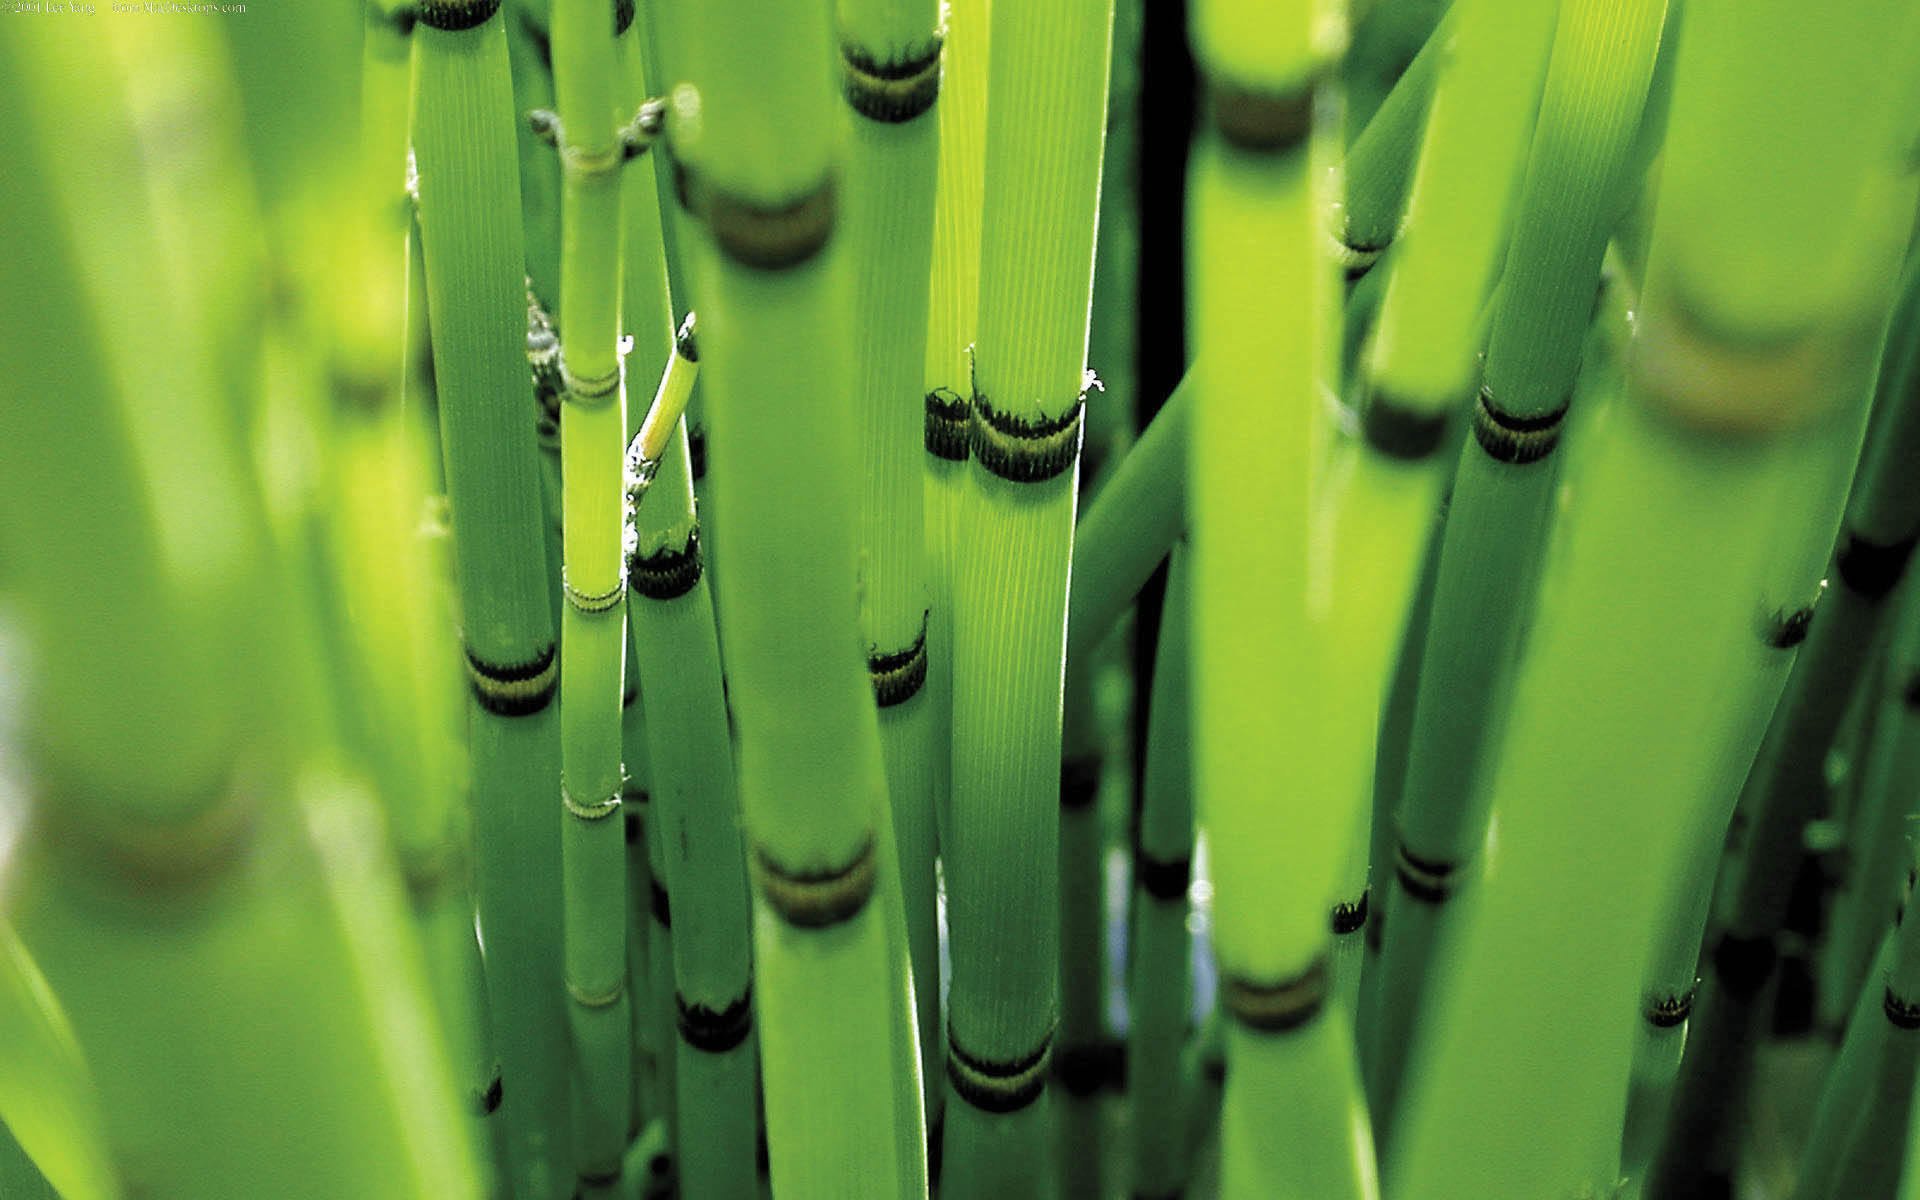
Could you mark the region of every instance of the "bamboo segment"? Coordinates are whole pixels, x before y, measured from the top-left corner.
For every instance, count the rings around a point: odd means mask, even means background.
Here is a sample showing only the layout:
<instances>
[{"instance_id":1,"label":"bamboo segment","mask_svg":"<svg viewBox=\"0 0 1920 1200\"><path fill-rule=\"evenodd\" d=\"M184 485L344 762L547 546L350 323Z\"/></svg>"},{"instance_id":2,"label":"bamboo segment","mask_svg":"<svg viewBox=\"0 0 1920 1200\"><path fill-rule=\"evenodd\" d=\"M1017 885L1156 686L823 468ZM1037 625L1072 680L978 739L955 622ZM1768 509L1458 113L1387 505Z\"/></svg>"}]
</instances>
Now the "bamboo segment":
<instances>
[{"instance_id":1,"label":"bamboo segment","mask_svg":"<svg viewBox=\"0 0 1920 1200\"><path fill-rule=\"evenodd\" d=\"M1186 654L1188 635L1186 554L1177 543L1171 558L1152 703L1148 756L1134 857L1131 954L1128 965L1129 1018L1127 1052L1131 1120L1130 1169L1132 1196L1147 1198L1181 1196L1188 1183L1191 1165L1186 1138L1187 1097L1181 1062L1192 1007L1187 902L1194 838Z\"/></svg>"},{"instance_id":2,"label":"bamboo segment","mask_svg":"<svg viewBox=\"0 0 1920 1200\"><path fill-rule=\"evenodd\" d=\"M123 1192L110 1158L96 1089L69 1020L46 980L12 929L0 924L0 1037L8 1047L0 1072L0 1136L23 1161L21 1175L30 1172L50 1196L63 1195L70 1200L116 1200ZM0 1169L0 1183L12 1182Z\"/></svg>"},{"instance_id":3,"label":"bamboo segment","mask_svg":"<svg viewBox=\"0 0 1920 1200\"><path fill-rule=\"evenodd\" d=\"M1488 796L1480 757L1490 723L1496 728L1530 602L1559 462L1553 456L1571 403L1616 200L1632 182L1624 176L1661 37L1665 0L1630 5L1562 2L1535 130L1516 204L1509 266L1497 302L1470 437L1463 438L1435 569L1433 605L1420 671L1395 855L1394 923L1385 939L1376 1048L1369 1088L1377 1130L1388 1139L1396 1119L1402 1069L1436 944L1449 938L1451 900L1471 874L1473 853L1485 831Z\"/></svg>"},{"instance_id":4,"label":"bamboo segment","mask_svg":"<svg viewBox=\"0 0 1920 1200\"><path fill-rule=\"evenodd\" d=\"M829 60L809 50L829 44L824 11L801 5L767 10L731 1L704 6L687 20L695 94L678 95L674 132L678 170L707 234L695 255L717 486L726 526L715 542L724 658L738 747L738 773L755 893L755 986L773 1186L780 1196L924 1196L926 1180L910 965L874 699L859 650L857 571L858 469L847 350L848 300L835 225L837 147ZM831 1105L818 1092L828 1078L886 1081L843 1091ZM793 479L805 486L806 504L794 504Z\"/></svg>"},{"instance_id":5,"label":"bamboo segment","mask_svg":"<svg viewBox=\"0 0 1920 1200\"><path fill-rule=\"evenodd\" d=\"M845 235L853 272L854 382L866 464L860 510L862 631L879 720L905 899L925 1109L935 1124L941 1107L938 1066L940 995L935 869L936 831L931 779L936 744L933 707L925 693L930 615L923 492L924 388L928 318L922 302L929 294L939 156L936 104L941 84L942 34L936 0L842 0L838 7L843 95L852 114L846 177Z\"/></svg>"},{"instance_id":6,"label":"bamboo segment","mask_svg":"<svg viewBox=\"0 0 1920 1200\"><path fill-rule=\"evenodd\" d=\"M1366 275L1397 236L1425 126L1427 111L1443 62L1453 54L1458 6L1450 6L1376 112L1366 119L1347 156L1344 174L1346 191L1336 231L1349 284ZM1351 108L1347 118L1353 122L1362 116Z\"/></svg>"},{"instance_id":7,"label":"bamboo segment","mask_svg":"<svg viewBox=\"0 0 1920 1200\"><path fill-rule=\"evenodd\" d=\"M559 773L552 706L558 671L537 468L524 360L524 273L506 36L497 6L482 2L435 8L416 30L414 139L428 296L468 673L475 700L470 723L480 908L491 1009L502 1052L502 1106L515 1185L531 1197L557 1196L573 1187L572 1152L567 1134L567 1057L560 954L560 825L545 802Z\"/></svg>"},{"instance_id":8,"label":"bamboo segment","mask_svg":"<svg viewBox=\"0 0 1920 1200\"><path fill-rule=\"evenodd\" d=\"M1113 6L1103 0L1048 0L994 9L983 194L978 339L972 375L971 468L954 568L953 777L945 861L953 968L947 1024L950 1095L974 1110L966 1124L948 1120L944 1186L955 1196L991 1194L1005 1181L1039 1176L1052 1146L1045 1088L1057 1015L1058 809L1065 619L1078 460L1083 428L1087 340Z\"/></svg>"}]
</instances>

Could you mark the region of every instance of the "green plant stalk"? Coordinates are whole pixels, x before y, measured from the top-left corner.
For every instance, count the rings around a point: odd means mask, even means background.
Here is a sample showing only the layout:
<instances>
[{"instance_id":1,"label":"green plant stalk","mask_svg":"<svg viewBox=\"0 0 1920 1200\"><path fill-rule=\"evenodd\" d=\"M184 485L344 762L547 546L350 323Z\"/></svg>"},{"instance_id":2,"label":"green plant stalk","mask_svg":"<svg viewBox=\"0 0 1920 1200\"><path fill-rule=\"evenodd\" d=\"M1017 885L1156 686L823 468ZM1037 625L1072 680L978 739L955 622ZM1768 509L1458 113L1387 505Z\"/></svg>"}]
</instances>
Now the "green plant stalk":
<instances>
[{"instance_id":1,"label":"green plant stalk","mask_svg":"<svg viewBox=\"0 0 1920 1200\"><path fill-rule=\"evenodd\" d=\"M621 703L626 646L623 512L627 421L621 333L624 148L619 137L628 84L616 46L613 16L604 0L554 0L551 23L562 187L561 260L561 437L564 560L560 694L564 960L574 1054L576 1152L582 1185L588 1189L613 1187L630 1134L632 1004L642 1002L627 992L626 880Z\"/></svg>"},{"instance_id":2,"label":"green plant stalk","mask_svg":"<svg viewBox=\"0 0 1920 1200\"><path fill-rule=\"evenodd\" d=\"M1368 357L1369 413L1388 411L1427 416L1452 410L1469 396L1483 342L1479 316L1481 300L1491 293L1504 257L1513 202L1521 184L1537 101L1553 37L1558 2L1510 4L1500 0L1459 0L1451 58L1440 65L1395 255Z\"/></svg>"},{"instance_id":3,"label":"green plant stalk","mask_svg":"<svg viewBox=\"0 0 1920 1200\"><path fill-rule=\"evenodd\" d=\"M97 1091L71 1024L42 973L10 927L0 923L0 1034L10 1049L0 1070L0 1139L23 1164L18 1173L37 1180L47 1196L65 1195L70 1200L115 1200L123 1194L109 1151ZM0 1183L12 1184L28 1196L37 1195L0 1169Z\"/></svg>"},{"instance_id":4,"label":"green plant stalk","mask_svg":"<svg viewBox=\"0 0 1920 1200\"><path fill-rule=\"evenodd\" d=\"M689 13L689 64L700 103L674 112L675 153L706 232L694 255L715 453L711 467L726 525L715 541L719 609L728 629L721 647L737 741L737 770L755 894L755 988L773 1189L782 1196L924 1196L926 1172L909 958L874 699L859 651L857 426L850 395L849 293L834 229L836 126L828 60L805 49L829 45L825 11L806 6L765 10L730 0ZM848 1080L831 1105L819 1102L822 1080ZM800 464L808 503L795 505L790 480Z\"/></svg>"},{"instance_id":5,"label":"green plant stalk","mask_svg":"<svg viewBox=\"0 0 1920 1200\"><path fill-rule=\"evenodd\" d=\"M948 4L942 68L942 101L936 106L939 150L926 341L923 506L929 600L927 689L933 729L931 795L942 844L950 808L953 651L953 570L968 472L972 349L977 329L990 0L959 0Z\"/></svg>"},{"instance_id":6,"label":"green plant stalk","mask_svg":"<svg viewBox=\"0 0 1920 1200\"><path fill-rule=\"evenodd\" d=\"M419 174L420 219L465 650L475 699L469 724L480 909L491 1010L502 1053L503 1111L515 1191L533 1197L559 1196L574 1186L567 1096L567 1034L561 964L560 825L547 802L560 769L551 703L557 676L555 639L527 370L520 348L526 322L514 116L502 15L497 12L472 29L416 28L413 139ZM484 12L484 2L447 10L470 17Z\"/></svg>"},{"instance_id":7,"label":"green plant stalk","mask_svg":"<svg viewBox=\"0 0 1920 1200\"><path fill-rule=\"evenodd\" d=\"M1397 237L1422 140L1429 104L1444 63L1453 52L1460 6L1451 4L1374 113L1359 127L1360 114L1350 91L1347 118L1358 131L1344 163L1345 194L1335 233L1343 250L1342 257L1350 284L1366 273ZM1365 25L1359 39L1365 45Z\"/></svg>"},{"instance_id":8,"label":"green plant stalk","mask_svg":"<svg viewBox=\"0 0 1920 1200\"><path fill-rule=\"evenodd\" d=\"M1070 675L1091 667L1089 659L1185 529L1189 388L1184 379L1097 489L1075 529L1073 586L1068 599L1067 656Z\"/></svg>"},{"instance_id":9,"label":"green plant stalk","mask_svg":"<svg viewBox=\"0 0 1920 1200\"><path fill-rule=\"evenodd\" d=\"M674 893L666 862L667 832L663 808L649 803L645 815L645 849L648 862L650 922L646 941L647 967L647 994L637 1005L645 1010L637 1028L642 1030L653 1069L647 1094L646 1120L666 1131L666 1145L677 1154L683 1141L677 1102L679 1081L677 985L674 946L679 939L672 925Z\"/></svg>"},{"instance_id":10,"label":"green plant stalk","mask_svg":"<svg viewBox=\"0 0 1920 1200\"><path fill-rule=\"evenodd\" d=\"M936 835L932 785L935 712L926 691L930 610L923 497L924 387L929 292L939 148L936 106L941 80L942 34L935 0L842 0L837 6L842 92L850 111L844 231L851 263L855 402L864 445L860 516L860 622L876 702L904 892L926 1113L936 1124L941 1106L939 1079L940 989L935 867Z\"/></svg>"},{"instance_id":11,"label":"green plant stalk","mask_svg":"<svg viewBox=\"0 0 1920 1200\"><path fill-rule=\"evenodd\" d=\"M1052 1194L1043 1166L1053 1147L1045 1086L1057 1018L1059 800L1064 640L1078 461L1083 429L1086 358L1113 9L1108 0L1049 0L994 8L985 143L978 334L972 374L972 464L954 562L953 776L945 860L953 972L947 1022L949 1095L989 1119L947 1123L944 1187L960 1197L998 1193L1005 1178Z\"/></svg>"},{"instance_id":12,"label":"green plant stalk","mask_svg":"<svg viewBox=\"0 0 1920 1200\"><path fill-rule=\"evenodd\" d=\"M1325 432L1320 390L1337 370L1340 308L1324 223L1336 176L1326 158L1340 137L1331 92L1315 88L1339 47L1340 23L1312 2L1272 9L1228 2L1195 7L1194 41L1211 95L1211 127L1196 146L1190 174L1189 249L1199 386L1188 439L1194 784L1209 839L1215 899L1214 930L1229 1064L1221 1113L1222 1197L1370 1197L1378 1194L1347 1021L1328 1017L1328 917L1360 794L1347 774L1373 730L1364 726L1358 745L1300 681L1335 678L1314 635L1310 543L1318 458ZM1293 800L1277 820L1275 795Z\"/></svg>"},{"instance_id":13,"label":"green plant stalk","mask_svg":"<svg viewBox=\"0 0 1920 1200\"><path fill-rule=\"evenodd\" d=\"M520 201L527 276L531 287L556 323L560 315L561 191L560 161L527 120L516 120L516 142L520 179ZM550 22L553 0L506 0L505 12L515 112L521 119L536 111L552 111L556 99ZM556 491L554 513L557 521L558 499Z\"/></svg>"},{"instance_id":14,"label":"green plant stalk","mask_svg":"<svg viewBox=\"0 0 1920 1200\"><path fill-rule=\"evenodd\" d=\"M1395 853L1395 922L1385 937L1376 1041L1369 1087L1377 1129L1390 1147L1408 1045L1429 1033L1420 1011L1436 943L1448 940L1453 898L1470 875L1485 830L1490 796L1482 756L1495 739L1531 600L1560 460L1554 457L1572 401L1617 196L1632 184L1624 175L1661 38L1665 0L1617 4L1566 0L1561 6L1535 130L1518 196L1507 267L1495 309L1471 436L1462 439L1437 560L1427 645L1423 651ZM1370 416L1385 416L1392 395L1381 393Z\"/></svg>"},{"instance_id":15,"label":"green plant stalk","mask_svg":"<svg viewBox=\"0 0 1920 1200\"><path fill-rule=\"evenodd\" d=\"M1351 6L1352 46L1341 62L1341 90L1347 98L1347 119L1352 123L1346 136L1350 155L1362 130L1391 102L1394 90L1409 76L1422 69L1418 64L1420 52L1435 41L1435 29L1453 9L1451 0L1364 0Z\"/></svg>"},{"instance_id":16,"label":"green plant stalk","mask_svg":"<svg viewBox=\"0 0 1920 1200\"><path fill-rule=\"evenodd\" d=\"M1184 550L1176 543L1169 564L1167 595L1156 656L1141 810L1134 853L1131 946L1128 968L1127 1090L1131 1100L1128 1151L1131 1194L1139 1198L1182 1195L1192 1170L1185 1125L1188 1102L1181 1061L1192 1008L1188 895L1194 840L1187 674L1187 575Z\"/></svg>"},{"instance_id":17,"label":"green plant stalk","mask_svg":"<svg viewBox=\"0 0 1920 1200\"><path fill-rule=\"evenodd\" d=\"M9 1197L16 1197L20 1200L62 1200L61 1194L46 1178L9 1129L0 1122L0 1186Z\"/></svg>"},{"instance_id":18,"label":"green plant stalk","mask_svg":"<svg viewBox=\"0 0 1920 1200\"><path fill-rule=\"evenodd\" d=\"M1104 773L1100 746L1102 730L1089 673L1067 672L1062 707L1062 760L1060 769L1058 887L1059 1015L1054 1075L1061 1103L1054 1131L1058 1194L1067 1200L1101 1197L1105 1166L1103 1092L1116 1081L1116 1046L1106 1019L1111 986L1108 955L1107 864L1103 795L1112 777Z\"/></svg>"}]
</instances>

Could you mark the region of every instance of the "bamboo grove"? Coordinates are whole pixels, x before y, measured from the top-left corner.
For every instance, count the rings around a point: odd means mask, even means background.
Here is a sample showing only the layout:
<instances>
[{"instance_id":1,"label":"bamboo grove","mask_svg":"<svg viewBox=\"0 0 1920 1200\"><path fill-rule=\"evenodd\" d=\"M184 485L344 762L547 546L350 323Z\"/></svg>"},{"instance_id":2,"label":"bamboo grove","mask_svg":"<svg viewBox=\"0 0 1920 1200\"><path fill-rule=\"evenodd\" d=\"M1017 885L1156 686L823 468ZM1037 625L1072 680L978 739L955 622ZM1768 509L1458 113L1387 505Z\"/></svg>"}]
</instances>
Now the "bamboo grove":
<instances>
[{"instance_id":1,"label":"bamboo grove","mask_svg":"<svg viewBox=\"0 0 1920 1200\"><path fill-rule=\"evenodd\" d=\"M811 1200L815 1198L1363 1200L1920 1200L1920 928L1902 920L1920 856L1920 585L1909 570L1920 512L1920 8L1886 0L669 0L316 0L205 11L15 5L0 26L0 1199Z\"/></svg>"}]
</instances>

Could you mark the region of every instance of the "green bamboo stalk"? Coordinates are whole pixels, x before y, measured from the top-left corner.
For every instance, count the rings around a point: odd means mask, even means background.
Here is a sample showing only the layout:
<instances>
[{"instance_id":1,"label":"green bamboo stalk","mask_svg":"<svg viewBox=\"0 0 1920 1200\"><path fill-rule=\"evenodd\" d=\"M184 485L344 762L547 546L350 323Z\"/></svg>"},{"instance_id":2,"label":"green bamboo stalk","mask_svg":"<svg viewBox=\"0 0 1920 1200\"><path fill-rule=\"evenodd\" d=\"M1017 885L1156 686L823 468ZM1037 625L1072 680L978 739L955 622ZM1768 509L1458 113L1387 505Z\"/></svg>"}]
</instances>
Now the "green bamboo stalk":
<instances>
[{"instance_id":1,"label":"green bamboo stalk","mask_svg":"<svg viewBox=\"0 0 1920 1200\"><path fill-rule=\"evenodd\" d=\"M12 928L0 923L0 1033L9 1048L0 1070L0 1137L25 1164L19 1175L30 1171L49 1197L63 1195L70 1200L116 1200L123 1192L108 1149L97 1090L68 1017L42 974ZM0 1183L14 1182L0 1170Z\"/></svg>"},{"instance_id":2,"label":"green bamboo stalk","mask_svg":"<svg viewBox=\"0 0 1920 1200\"><path fill-rule=\"evenodd\" d=\"M1075 528L1073 587L1068 598L1067 657L1070 674L1082 669L1185 528L1188 385L1184 379L1098 488Z\"/></svg>"},{"instance_id":3,"label":"green bamboo stalk","mask_svg":"<svg viewBox=\"0 0 1920 1200\"><path fill-rule=\"evenodd\" d=\"M1353 45L1341 64L1342 90L1347 99L1347 115L1353 126L1348 136L1349 147L1357 143L1357 135L1390 103L1392 94L1408 76L1417 72L1419 52L1433 41L1435 28L1454 10L1450 0L1365 0L1352 6Z\"/></svg>"},{"instance_id":4,"label":"green bamboo stalk","mask_svg":"<svg viewBox=\"0 0 1920 1200\"><path fill-rule=\"evenodd\" d=\"M1322 169L1340 136L1332 91L1315 87L1340 47L1341 23L1321 6L1216 3L1195 8L1194 42L1212 94L1212 123L1193 158L1189 222L1200 403L1191 416L1188 495L1193 550L1191 616L1195 787L1208 832L1214 887L1214 945L1220 966L1228 1064L1221 1118L1221 1194L1225 1197L1368 1197L1378 1192L1347 1022L1326 1017L1328 916L1360 792L1346 776L1373 731L1365 721L1355 746L1350 721L1325 720L1298 681L1334 679L1318 637L1302 636L1315 616L1309 585L1310 502L1326 433L1320 390L1337 369L1339 304L1324 228L1336 173ZM1271 733L1276 721L1314 749L1308 755ZM1276 821L1274 794L1301 798Z\"/></svg>"},{"instance_id":5,"label":"green bamboo stalk","mask_svg":"<svg viewBox=\"0 0 1920 1200\"><path fill-rule=\"evenodd\" d=\"M829 61L809 50L827 45L826 11L803 6L765 10L730 0L688 13L690 90L677 93L674 136L680 176L707 230L694 255L715 453L711 469L726 523L715 544L725 667L738 746L738 775L755 893L756 992L773 1188L780 1196L925 1195L926 1167L908 948L874 699L858 650L856 441L847 350L848 298L834 227L837 145ZM825 1080L849 1080L827 1104L819 1095ZM806 504L793 503L796 464L808 494Z\"/></svg>"},{"instance_id":6,"label":"green bamboo stalk","mask_svg":"<svg viewBox=\"0 0 1920 1200\"><path fill-rule=\"evenodd\" d=\"M1054 1132L1059 1196L1100 1198L1105 1170L1103 1093L1117 1079L1118 1047L1110 1032L1107 1016L1111 985L1109 978L1106 833L1102 800L1109 783L1125 773L1103 771L1100 716L1089 670L1067 672L1063 695L1058 876L1058 1046L1052 1074L1060 1089L1060 1110Z\"/></svg>"},{"instance_id":7,"label":"green bamboo stalk","mask_svg":"<svg viewBox=\"0 0 1920 1200\"><path fill-rule=\"evenodd\" d=\"M1476 847L1485 834L1489 796L1481 756L1518 654L1557 476L1555 450L1573 397L1615 201L1631 183L1623 174L1638 126L1665 19L1665 0L1630 5L1562 2L1535 131L1515 207L1515 223L1469 438L1462 440L1435 569L1433 605L1420 670L1395 854L1394 922L1385 938L1374 1073L1368 1083L1377 1129L1390 1146L1408 1045L1431 1029L1419 1017L1435 944L1449 938L1451 900L1471 874Z\"/></svg>"},{"instance_id":8,"label":"green bamboo stalk","mask_svg":"<svg viewBox=\"0 0 1920 1200\"><path fill-rule=\"evenodd\" d=\"M843 94L852 113L847 162L845 231L853 272L854 382L865 464L860 512L862 633L876 702L898 848L914 983L924 1102L929 1121L937 1123L942 1104L938 1068L940 997L935 869L936 837L933 799L934 711L925 692L929 606L922 468L927 317L939 148L935 106L941 83L942 32L936 0L840 0L837 7Z\"/></svg>"},{"instance_id":9,"label":"green bamboo stalk","mask_svg":"<svg viewBox=\"0 0 1920 1200\"><path fill-rule=\"evenodd\" d=\"M1184 550L1176 543L1169 565L1168 588L1156 658L1141 811L1134 854L1131 945L1128 969L1127 1087L1131 1102L1129 1154L1131 1194L1142 1200L1183 1195L1191 1169L1185 1124L1188 1103L1181 1065L1192 1009L1188 899L1194 834L1188 722L1187 655L1187 575Z\"/></svg>"},{"instance_id":10,"label":"green bamboo stalk","mask_svg":"<svg viewBox=\"0 0 1920 1200\"><path fill-rule=\"evenodd\" d=\"M929 600L927 689L933 727L931 794L942 844L948 819L952 769L953 571L968 469L972 348L977 329L990 0L949 0L941 71L943 100L936 108L939 154L926 338L923 508Z\"/></svg>"},{"instance_id":11,"label":"green bamboo stalk","mask_svg":"<svg viewBox=\"0 0 1920 1200\"><path fill-rule=\"evenodd\" d=\"M575 1184L568 1127L566 1023L561 963L560 824L538 796L549 796L560 769L551 703L557 682L556 650L527 371L521 352L525 320L519 189L504 17L490 0L434 7L415 32L414 144L427 289L466 657L475 702L470 719L479 896L491 1009L502 1053L502 1104L515 1190L534 1197L561 1196Z\"/></svg>"},{"instance_id":12,"label":"green bamboo stalk","mask_svg":"<svg viewBox=\"0 0 1920 1200\"><path fill-rule=\"evenodd\" d=\"M1055 1186L1041 1166L1054 1145L1045 1090L1057 1016L1058 808L1065 618L1086 379L1086 349L1107 94L1112 5L1104 0L1051 0L1038 5L1000 5L994 9L983 191L978 339L972 371L971 469L954 562L953 777L945 860L953 972L947 1025L949 1096L973 1110L965 1124L948 1119L944 1187L953 1196L990 1195L1015 1180L1048 1196Z\"/></svg>"},{"instance_id":13,"label":"green bamboo stalk","mask_svg":"<svg viewBox=\"0 0 1920 1200\"><path fill-rule=\"evenodd\" d=\"M1433 92L1445 60L1453 53L1460 6L1449 4L1445 16L1431 32L1381 104L1356 135L1344 163L1345 195L1335 233L1343 249L1342 260L1350 283L1367 274L1398 234ZM1362 113L1351 108L1347 115L1357 129Z\"/></svg>"},{"instance_id":14,"label":"green bamboo stalk","mask_svg":"<svg viewBox=\"0 0 1920 1200\"><path fill-rule=\"evenodd\" d=\"M563 828L564 961L574 1053L576 1151L582 1188L591 1196L616 1188L630 1132L631 1005L641 1001L627 993L626 858L623 821L622 674L626 649L623 511L627 415L622 352L622 167L631 150L625 139L627 79L615 45L617 19L605 0L554 0L551 24L562 193L560 370L564 564L560 692Z\"/></svg>"},{"instance_id":15,"label":"green bamboo stalk","mask_svg":"<svg viewBox=\"0 0 1920 1200\"><path fill-rule=\"evenodd\" d=\"M33 1160L20 1145L8 1127L0 1122L0 1185L9 1197L16 1197L20 1200L62 1200L61 1195L40 1171Z\"/></svg>"},{"instance_id":16,"label":"green bamboo stalk","mask_svg":"<svg viewBox=\"0 0 1920 1200\"><path fill-rule=\"evenodd\" d=\"M531 288L541 300L550 318L558 318L560 302L561 190L560 163L544 137L529 122L521 121L515 126L520 178L520 201L527 273ZM555 98L551 34L552 0L511 0L505 11L515 112L523 115L552 110ZM553 512L558 513L557 492ZM557 426L557 406L553 415Z\"/></svg>"}]
</instances>

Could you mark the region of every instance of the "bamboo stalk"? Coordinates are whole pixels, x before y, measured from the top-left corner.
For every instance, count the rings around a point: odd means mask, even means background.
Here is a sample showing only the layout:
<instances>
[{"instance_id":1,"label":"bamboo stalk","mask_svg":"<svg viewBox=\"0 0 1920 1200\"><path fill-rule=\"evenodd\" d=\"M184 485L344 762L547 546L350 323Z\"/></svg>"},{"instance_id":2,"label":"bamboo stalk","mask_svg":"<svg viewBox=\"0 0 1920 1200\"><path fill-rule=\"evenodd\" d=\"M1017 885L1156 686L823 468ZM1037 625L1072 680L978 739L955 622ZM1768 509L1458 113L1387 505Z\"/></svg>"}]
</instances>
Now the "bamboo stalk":
<instances>
[{"instance_id":1,"label":"bamboo stalk","mask_svg":"<svg viewBox=\"0 0 1920 1200\"><path fill-rule=\"evenodd\" d=\"M1150 717L1150 734L1134 860L1130 955L1128 965L1127 1087L1131 1102L1129 1158L1131 1194L1144 1199L1183 1195L1192 1168L1185 1125L1189 1102L1181 1064L1192 1008L1187 899L1191 875L1194 831L1190 761L1189 701L1185 644L1188 638L1186 554L1177 543L1172 554Z\"/></svg>"},{"instance_id":2,"label":"bamboo stalk","mask_svg":"<svg viewBox=\"0 0 1920 1200\"><path fill-rule=\"evenodd\" d=\"M1349 284L1366 275L1398 234L1433 91L1446 59L1453 53L1459 7L1450 5L1378 108L1360 127L1363 114L1354 108L1346 115L1358 130L1345 162L1345 195L1336 231Z\"/></svg>"},{"instance_id":3,"label":"bamboo stalk","mask_svg":"<svg viewBox=\"0 0 1920 1200\"><path fill-rule=\"evenodd\" d=\"M526 397L530 388L521 349L525 318L518 179L504 18L494 3L436 6L416 30L414 140L429 310L468 675L475 700L470 722L480 907L491 1008L502 1052L502 1106L515 1187L531 1197L557 1196L574 1185L567 1124L567 1058L561 963L560 824L538 797L549 794L560 769L551 703L557 681L556 650L533 431L526 402L500 403L500 397Z\"/></svg>"},{"instance_id":4,"label":"bamboo stalk","mask_svg":"<svg viewBox=\"0 0 1920 1200\"><path fill-rule=\"evenodd\" d=\"M1000 5L994 9L983 193L978 340L972 375L971 468L954 568L953 776L946 867L953 973L947 1024L949 1096L972 1110L965 1125L948 1120L944 1185L955 1196L983 1195L1040 1173L1053 1144L1045 1088L1057 1014L1058 797L1065 615L1084 398L1088 323L1107 92L1112 5L1101 0L1054 0L1038 5Z\"/></svg>"},{"instance_id":5,"label":"bamboo stalk","mask_svg":"<svg viewBox=\"0 0 1920 1200\"><path fill-rule=\"evenodd\" d=\"M108 1149L97 1090L69 1019L43 974L11 928L0 923L0 1031L9 1049L0 1069L0 1157L14 1157L17 1181L0 1168L0 1183L10 1183L28 1198L37 1195L26 1182L31 1178L48 1198L64 1195L69 1200L116 1200L123 1192Z\"/></svg>"},{"instance_id":6,"label":"bamboo stalk","mask_svg":"<svg viewBox=\"0 0 1920 1200\"><path fill-rule=\"evenodd\" d=\"M681 177L707 228L695 259L715 453L712 468L726 523L715 543L725 665L738 745L738 771L755 893L756 991L773 1187L782 1196L924 1196L926 1170L908 952L874 698L858 650L855 421L848 395L847 296L834 226L837 147L828 61L807 51L827 44L826 11L804 6L763 11L729 1L689 14L689 60L698 100L676 110L674 136ZM823 1079L886 1081L883 1086L846 1087L831 1106L817 1100ZM787 485L801 446L809 503L797 506Z\"/></svg>"}]
</instances>

